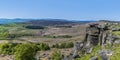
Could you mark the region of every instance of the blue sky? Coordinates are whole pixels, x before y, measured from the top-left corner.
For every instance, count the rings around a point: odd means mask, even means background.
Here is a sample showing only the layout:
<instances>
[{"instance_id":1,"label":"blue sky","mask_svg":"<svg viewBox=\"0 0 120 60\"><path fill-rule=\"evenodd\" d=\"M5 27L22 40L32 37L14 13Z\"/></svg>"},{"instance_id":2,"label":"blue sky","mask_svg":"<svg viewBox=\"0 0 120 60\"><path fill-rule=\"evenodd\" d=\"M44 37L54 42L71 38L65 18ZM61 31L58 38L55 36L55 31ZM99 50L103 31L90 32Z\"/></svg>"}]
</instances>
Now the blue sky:
<instances>
[{"instance_id":1,"label":"blue sky","mask_svg":"<svg viewBox=\"0 0 120 60\"><path fill-rule=\"evenodd\" d=\"M61 19L78 20L99 20L103 19L108 20L120 20L120 0L0 0L0 18L52 18Z\"/></svg>"}]
</instances>

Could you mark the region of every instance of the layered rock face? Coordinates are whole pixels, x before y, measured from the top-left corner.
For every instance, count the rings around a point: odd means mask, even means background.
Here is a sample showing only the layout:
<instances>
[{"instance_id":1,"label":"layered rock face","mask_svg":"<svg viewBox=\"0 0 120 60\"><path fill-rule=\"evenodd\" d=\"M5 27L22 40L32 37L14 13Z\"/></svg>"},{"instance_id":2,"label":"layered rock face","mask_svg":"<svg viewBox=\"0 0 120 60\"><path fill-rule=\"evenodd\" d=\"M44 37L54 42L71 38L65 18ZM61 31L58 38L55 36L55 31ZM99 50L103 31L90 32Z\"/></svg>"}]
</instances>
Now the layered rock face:
<instances>
[{"instance_id":1,"label":"layered rock face","mask_svg":"<svg viewBox=\"0 0 120 60\"><path fill-rule=\"evenodd\" d=\"M71 56L74 58L79 57L77 56L81 57L83 56L78 54L80 53L78 52L82 52L80 54L91 54L93 49L94 49L94 47L98 45L99 46L103 48L106 48L107 45L105 45L109 43L112 47L112 44L114 40L113 41L113 36L110 34L109 29L107 25L93 24L88 24L90 25L86 28L86 32L85 39L83 41L79 42L75 42L74 45L74 50ZM113 52L110 50L106 50L102 49L99 51L98 49L99 53L97 53L101 56L102 60L109 60L109 55L112 55ZM98 60L98 57L96 55L92 57L91 56L90 60ZM117 42L119 41L114 41ZM103 53L105 54L102 54Z\"/></svg>"},{"instance_id":2,"label":"layered rock face","mask_svg":"<svg viewBox=\"0 0 120 60\"><path fill-rule=\"evenodd\" d=\"M97 24L89 24L89 25L86 30L86 34L85 38L83 42L77 42L74 44L74 48L75 50L73 55L75 55L73 56L77 55L78 51L81 51L88 54L91 53L92 50L94 46L98 45L102 45L101 46L105 44L106 42L106 38L107 34L106 29L107 31L106 26Z\"/></svg>"},{"instance_id":3,"label":"layered rock face","mask_svg":"<svg viewBox=\"0 0 120 60\"><path fill-rule=\"evenodd\" d=\"M97 45L99 42L100 28L99 29L98 24L92 24L94 25L89 25L89 26L86 30L86 37L84 41L85 41L85 45L88 46L90 46Z\"/></svg>"},{"instance_id":4,"label":"layered rock face","mask_svg":"<svg viewBox=\"0 0 120 60\"><path fill-rule=\"evenodd\" d=\"M98 45L102 45L107 42L105 41L108 33L107 31L107 29L108 31L107 26L98 24L90 24L88 28L86 30L86 36L84 41L85 43L85 45L90 44L89 46L93 45L92 46Z\"/></svg>"},{"instance_id":5,"label":"layered rock face","mask_svg":"<svg viewBox=\"0 0 120 60\"><path fill-rule=\"evenodd\" d=\"M92 57L90 57L90 60L99 60L100 57L102 60L110 60L110 57L113 56L114 52L115 54L114 50L110 49L115 47L115 44L119 44L120 42L120 36L115 34L116 33L118 33L119 29L114 29L112 28L116 26L112 25L114 26L110 26L109 24L103 24L105 25L99 24L88 24L90 25L86 28L86 32L85 39L83 41L79 42L75 42L74 45L74 51L72 56L75 58L79 56L81 58L85 55L89 54L87 55L91 54ZM81 52L83 53L78 53ZM113 33L114 31L114 35ZM95 49L97 50L94 50Z\"/></svg>"}]
</instances>

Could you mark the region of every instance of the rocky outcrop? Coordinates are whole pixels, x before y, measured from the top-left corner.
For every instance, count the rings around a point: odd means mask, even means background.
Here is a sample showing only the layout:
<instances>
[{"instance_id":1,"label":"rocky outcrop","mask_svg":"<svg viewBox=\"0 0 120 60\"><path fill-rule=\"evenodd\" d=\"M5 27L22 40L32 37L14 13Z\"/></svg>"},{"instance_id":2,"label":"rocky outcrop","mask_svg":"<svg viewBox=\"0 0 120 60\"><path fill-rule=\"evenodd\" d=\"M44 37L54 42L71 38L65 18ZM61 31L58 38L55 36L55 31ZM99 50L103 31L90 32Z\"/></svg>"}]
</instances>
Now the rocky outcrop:
<instances>
[{"instance_id":1,"label":"rocky outcrop","mask_svg":"<svg viewBox=\"0 0 120 60\"><path fill-rule=\"evenodd\" d=\"M96 24L90 24L86 30L86 36L84 42L84 47L82 48L86 49L86 53L91 53L90 52L92 50L93 46L100 45L102 46L103 45L107 42L106 41L107 37L106 39L107 35L107 31L105 30L108 30L107 26ZM89 51L89 52L88 52L88 51Z\"/></svg>"},{"instance_id":2,"label":"rocky outcrop","mask_svg":"<svg viewBox=\"0 0 120 60\"><path fill-rule=\"evenodd\" d=\"M74 45L74 50L73 57L76 57L78 55L78 51L81 51L83 53L90 54L91 53L94 46L99 45L103 46L107 41L112 41L110 39L112 38L107 38L109 34L108 35L107 29L108 31L108 27L103 25L95 24L89 24L89 25L86 29L86 34L85 38L83 42L75 42ZM89 60L97 60L97 57L94 57Z\"/></svg>"}]
</instances>

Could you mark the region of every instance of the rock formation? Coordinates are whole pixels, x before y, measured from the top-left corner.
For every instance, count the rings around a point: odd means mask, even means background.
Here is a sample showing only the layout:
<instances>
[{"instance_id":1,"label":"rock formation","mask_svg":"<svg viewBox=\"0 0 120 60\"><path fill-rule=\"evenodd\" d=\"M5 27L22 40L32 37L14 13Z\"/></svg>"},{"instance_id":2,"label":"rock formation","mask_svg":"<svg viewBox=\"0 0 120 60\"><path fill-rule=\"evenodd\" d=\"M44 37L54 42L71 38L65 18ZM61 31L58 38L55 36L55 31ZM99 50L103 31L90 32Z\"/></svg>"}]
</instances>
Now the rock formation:
<instances>
[{"instance_id":1,"label":"rock formation","mask_svg":"<svg viewBox=\"0 0 120 60\"><path fill-rule=\"evenodd\" d=\"M108 30L107 26L98 24L89 24L89 25L86 29L86 35L84 41L80 42L76 42L74 45L74 50L73 57L77 56L78 55L78 51L85 52L83 53L90 54L94 46L98 45L103 46L104 46L105 42L106 44L107 39L110 39L108 38L107 38L109 34L108 34L107 30ZM97 60L96 56L95 58L91 58L91 60Z\"/></svg>"},{"instance_id":2,"label":"rock formation","mask_svg":"<svg viewBox=\"0 0 120 60\"><path fill-rule=\"evenodd\" d=\"M101 46L100 50L97 50L98 52L95 52L95 54L93 54L92 58L91 56L89 60L98 60L99 58L96 54L97 53L99 54L102 60L110 60L110 56L113 54L114 54L112 50L110 49L109 48L109 47L113 47L114 44L119 44L120 42L120 36L116 36L112 35L111 31L119 31L120 29L113 29L109 28L112 27L106 24L102 24L104 25L97 23L99 24L94 23L96 24L91 23L93 24L88 24L90 25L86 28L86 32L85 39L83 41L77 42L74 43L74 51L71 53L72 54L67 57L73 57L69 59L68 58L63 60L72 60L72 58L76 58L79 57L77 56L82 57L82 54L91 54L91 53L95 46L99 45L100 48ZM80 51L80 55L79 53Z\"/></svg>"}]
</instances>

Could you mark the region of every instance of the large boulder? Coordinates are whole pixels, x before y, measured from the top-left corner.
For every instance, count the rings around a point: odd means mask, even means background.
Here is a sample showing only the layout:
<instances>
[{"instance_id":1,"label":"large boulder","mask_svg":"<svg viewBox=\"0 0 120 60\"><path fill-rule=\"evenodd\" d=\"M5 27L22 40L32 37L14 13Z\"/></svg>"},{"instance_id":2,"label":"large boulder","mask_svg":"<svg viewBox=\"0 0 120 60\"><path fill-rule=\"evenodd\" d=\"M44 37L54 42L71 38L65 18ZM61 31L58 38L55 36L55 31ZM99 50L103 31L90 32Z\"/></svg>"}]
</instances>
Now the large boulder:
<instances>
[{"instance_id":1,"label":"large boulder","mask_svg":"<svg viewBox=\"0 0 120 60\"><path fill-rule=\"evenodd\" d=\"M95 56L89 59L90 60L98 60L98 58L99 57Z\"/></svg>"},{"instance_id":2,"label":"large boulder","mask_svg":"<svg viewBox=\"0 0 120 60\"><path fill-rule=\"evenodd\" d=\"M109 56L107 55L108 51L106 50L100 50L99 53L102 59L103 60L110 60Z\"/></svg>"}]
</instances>

